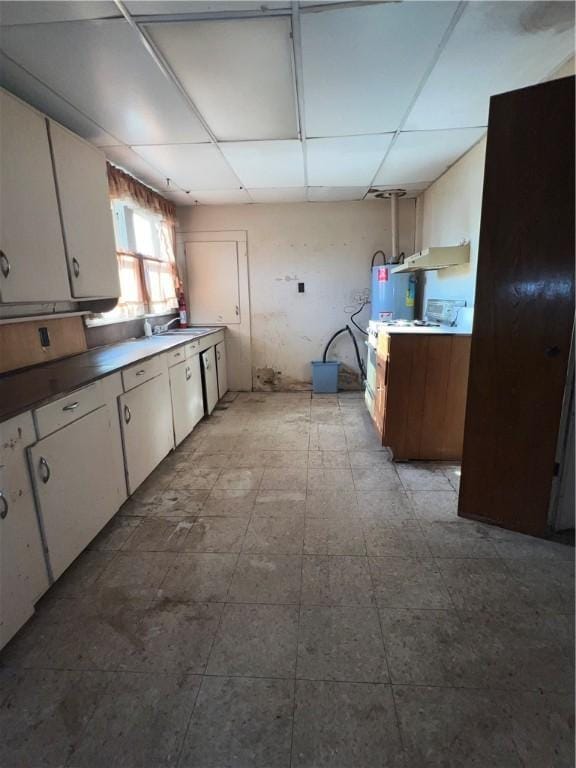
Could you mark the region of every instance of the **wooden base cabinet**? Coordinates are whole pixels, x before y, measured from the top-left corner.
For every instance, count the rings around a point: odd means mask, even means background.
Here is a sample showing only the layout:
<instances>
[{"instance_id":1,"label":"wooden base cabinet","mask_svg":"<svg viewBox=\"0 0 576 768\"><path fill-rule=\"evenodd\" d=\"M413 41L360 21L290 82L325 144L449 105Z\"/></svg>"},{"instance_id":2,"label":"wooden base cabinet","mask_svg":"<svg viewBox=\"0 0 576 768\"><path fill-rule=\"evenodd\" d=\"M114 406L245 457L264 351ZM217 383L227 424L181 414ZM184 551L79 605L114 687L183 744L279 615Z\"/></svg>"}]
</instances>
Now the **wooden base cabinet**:
<instances>
[{"instance_id":1,"label":"wooden base cabinet","mask_svg":"<svg viewBox=\"0 0 576 768\"><path fill-rule=\"evenodd\" d=\"M390 448L396 461L427 460L459 461L462 453L470 345L470 337L465 335L433 334L390 334L379 335L374 413L375 424L384 445Z\"/></svg>"},{"instance_id":2,"label":"wooden base cabinet","mask_svg":"<svg viewBox=\"0 0 576 768\"><path fill-rule=\"evenodd\" d=\"M113 478L118 477L114 446L114 414L109 405L103 405L96 410L44 438L28 449L30 469L46 541L52 578L57 579L112 517L118 509L119 488Z\"/></svg>"},{"instance_id":3,"label":"wooden base cabinet","mask_svg":"<svg viewBox=\"0 0 576 768\"><path fill-rule=\"evenodd\" d=\"M34 604L49 587L48 574L26 457L26 450L36 439L32 417L29 412L0 424L0 649L6 644L34 612Z\"/></svg>"},{"instance_id":4,"label":"wooden base cabinet","mask_svg":"<svg viewBox=\"0 0 576 768\"><path fill-rule=\"evenodd\" d=\"M168 374L164 372L123 394L118 399L120 411L128 491L130 496L174 447L174 438L171 395Z\"/></svg>"},{"instance_id":5,"label":"wooden base cabinet","mask_svg":"<svg viewBox=\"0 0 576 768\"><path fill-rule=\"evenodd\" d=\"M202 384L199 354L173 366L169 370L175 444L179 445L189 434L204 415Z\"/></svg>"}]
</instances>

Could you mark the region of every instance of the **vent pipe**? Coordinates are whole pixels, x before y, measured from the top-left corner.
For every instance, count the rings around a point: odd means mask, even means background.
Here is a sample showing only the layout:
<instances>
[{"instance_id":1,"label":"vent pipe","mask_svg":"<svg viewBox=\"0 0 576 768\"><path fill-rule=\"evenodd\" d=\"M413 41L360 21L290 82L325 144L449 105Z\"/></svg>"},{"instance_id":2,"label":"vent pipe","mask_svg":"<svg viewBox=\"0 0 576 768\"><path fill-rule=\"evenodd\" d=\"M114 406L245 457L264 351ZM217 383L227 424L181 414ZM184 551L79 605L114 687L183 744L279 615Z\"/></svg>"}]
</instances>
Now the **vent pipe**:
<instances>
[{"instance_id":1,"label":"vent pipe","mask_svg":"<svg viewBox=\"0 0 576 768\"><path fill-rule=\"evenodd\" d=\"M399 228L399 198L405 196L407 190L401 189L392 189L388 190L378 191L374 196L381 199L389 199L391 208L391 258L390 263L396 264L400 263Z\"/></svg>"}]
</instances>

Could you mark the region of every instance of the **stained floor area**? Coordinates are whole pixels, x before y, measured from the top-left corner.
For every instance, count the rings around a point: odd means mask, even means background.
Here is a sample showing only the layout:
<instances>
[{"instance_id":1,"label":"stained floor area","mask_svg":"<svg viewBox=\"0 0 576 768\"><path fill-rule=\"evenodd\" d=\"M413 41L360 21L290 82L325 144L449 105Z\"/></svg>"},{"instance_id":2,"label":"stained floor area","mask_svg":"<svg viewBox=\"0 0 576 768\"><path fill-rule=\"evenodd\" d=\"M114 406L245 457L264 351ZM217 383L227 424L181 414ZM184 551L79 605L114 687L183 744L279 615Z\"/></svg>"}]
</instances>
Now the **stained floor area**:
<instances>
[{"instance_id":1,"label":"stained floor area","mask_svg":"<svg viewBox=\"0 0 576 768\"><path fill-rule=\"evenodd\" d=\"M240 394L202 423L185 443L165 461L41 601L36 615L0 655L0 765L4 768L88 767L189 768L420 768L425 766L493 768L572 768L573 548L461 520L456 515L458 467L443 465L394 465L379 447L359 393L311 398L310 394Z\"/></svg>"}]
</instances>

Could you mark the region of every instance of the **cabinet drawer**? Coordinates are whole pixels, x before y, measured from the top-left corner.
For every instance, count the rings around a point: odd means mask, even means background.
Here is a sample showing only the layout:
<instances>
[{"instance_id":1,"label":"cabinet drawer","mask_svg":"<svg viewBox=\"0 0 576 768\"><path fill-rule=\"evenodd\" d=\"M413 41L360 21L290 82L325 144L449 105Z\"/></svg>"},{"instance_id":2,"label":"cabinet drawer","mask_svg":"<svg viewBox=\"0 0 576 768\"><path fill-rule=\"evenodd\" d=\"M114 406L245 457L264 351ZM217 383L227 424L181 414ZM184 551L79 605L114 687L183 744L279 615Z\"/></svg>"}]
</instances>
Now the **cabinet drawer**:
<instances>
[{"instance_id":1,"label":"cabinet drawer","mask_svg":"<svg viewBox=\"0 0 576 768\"><path fill-rule=\"evenodd\" d=\"M34 411L34 415L39 440L104 405L105 397L100 381L96 381L92 384L55 401Z\"/></svg>"},{"instance_id":2,"label":"cabinet drawer","mask_svg":"<svg viewBox=\"0 0 576 768\"><path fill-rule=\"evenodd\" d=\"M168 352L166 356L168 367L172 367L172 366L182 362L186 359L187 355L186 350L184 344L176 349Z\"/></svg>"},{"instance_id":3,"label":"cabinet drawer","mask_svg":"<svg viewBox=\"0 0 576 768\"><path fill-rule=\"evenodd\" d=\"M163 355L158 355L154 357L127 368L122 371L122 376L124 391L127 391L162 373L165 368L165 362L163 365Z\"/></svg>"},{"instance_id":4,"label":"cabinet drawer","mask_svg":"<svg viewBox=\"0 0 576 768\"><path fill-rule=\"evenodd\" d=\"M201 344L200 340L195 340L185 345L186 357L188 359L198 354L200 350Z\"/></svg>"}]
</instances>

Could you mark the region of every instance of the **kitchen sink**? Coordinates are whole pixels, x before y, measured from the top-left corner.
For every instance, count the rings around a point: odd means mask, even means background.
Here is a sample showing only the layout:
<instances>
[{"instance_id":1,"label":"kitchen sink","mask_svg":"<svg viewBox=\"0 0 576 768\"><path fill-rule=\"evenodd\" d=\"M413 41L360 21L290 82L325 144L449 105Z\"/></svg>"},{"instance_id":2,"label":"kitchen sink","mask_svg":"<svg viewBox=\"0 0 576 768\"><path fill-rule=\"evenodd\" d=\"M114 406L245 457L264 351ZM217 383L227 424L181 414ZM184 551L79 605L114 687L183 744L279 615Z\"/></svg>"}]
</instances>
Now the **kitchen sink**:
<instances>
[{"instance_id":1,"label":"kitchen sink","mask_svg":"<svg viewBox=\"0 0 576 768\"><path fill-rule=\"evenodd\" d=\"M188 328L170 329L159 334L156 334L161 336L168 335L200 335L215 330L212 328L197 328Z\"/></svg>"}]
</instances>

